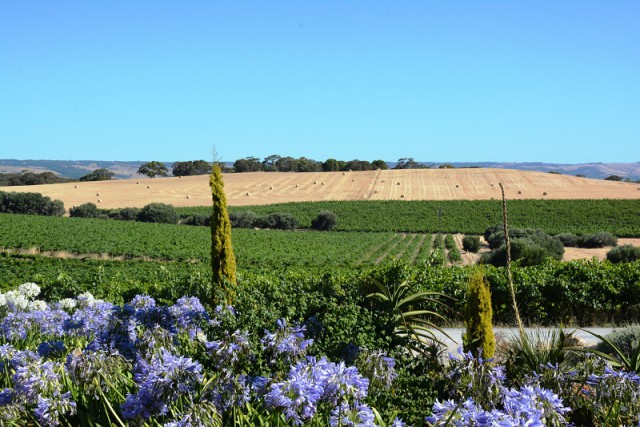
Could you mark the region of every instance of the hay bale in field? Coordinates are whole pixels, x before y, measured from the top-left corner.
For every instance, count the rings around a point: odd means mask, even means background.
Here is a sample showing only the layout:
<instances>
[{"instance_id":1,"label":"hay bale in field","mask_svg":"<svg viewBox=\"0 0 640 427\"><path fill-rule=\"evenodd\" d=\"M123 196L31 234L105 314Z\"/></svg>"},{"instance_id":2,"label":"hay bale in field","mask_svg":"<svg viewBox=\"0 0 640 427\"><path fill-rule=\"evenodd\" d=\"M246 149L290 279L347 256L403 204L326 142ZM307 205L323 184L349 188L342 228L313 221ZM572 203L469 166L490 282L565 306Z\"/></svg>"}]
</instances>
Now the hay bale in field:
<instances>
[{"instance_id":1,"label":"hay bale in field","mask_svg":"<svg viewBox=\"0 0 640 427\"><path fill-rule=\"evenodd\" d=\"M325 182L323 181L322 180L321 185L325 185Z\"/></svg>"},{"instance_id":2,"label":"hay bale in field","mask_svg":"<svg viewBox=\"0 0 640 427\"><path fill-rule=\"evenodd\" d=\"M459 188L459 185L457 183L455 187L458 188Z\"/></svg>"},{"instance_id":3,"label":"hay bale in field","mask_svg":"<svg viewBox=\"0 0 640 427\"><path fill-rule=\"evenodd\" d=\"M401 197L399 198L405 198L404 194L403 194L399 196Z\"/></svg>"},{"instance_id":4,"label":"hay bale in field","mask_svg":"<svg viewBox=\"0 0 640 427\"><path fill-rule=\"evenodd\" d=\"M316 183L317 185L317 181L313 181L314 186Z\"/></svg>"},{"instance_id":5,"label":"hay bale in field","mask_svg":"<svg viewBox=\"0 0 640 427\"><path fill-rule=\"evenodd\" d=\"M147 186L147 189L150 189L150 186Z\"/></svg>"},{"instance_id":6,"label":"hay bale in field","mask_svg":"<svg viewBox=\"0 0 640 427\"><path fill-rule=\"evenodd\" d=\"M136 184L139 184L139 181L136 181Z\"/></svg>"},{"instance_id":7,"label":"hay bale in field","mask_svg":"<svg viewBox=\"0 0 640 427\"><path fill-rule=\"evenodd\" d=\"M79 187L77 185L73 185L75 186L73 187L77 189Z\"/></svg>"},{"instance_id":8,"label":"hay bale in field","mask_svg":"<svg viewBox=\"0 0 640 427\"><path fill-rule=\"evenodd\" d=\"M273 186L270 186L269 189L272 190L273 190Z\"/></svg>"},{"instance_id":9,"label":"hay bale in field","mask_svg":"<svg viewBox=\"0 0 640 427\"><path fill-rule=\"evenodd\" d=\"M250 196L250 193L248 192L247 191L246 196Z\"/></svg>"},{"instance_id":10,"label":"hay bale in field","mask_svg":"<svg viewBox=\"0 0 640 427\"><path fill-rule=\"evenodd\" d=\"M299 184L295 184L296 188L300 187L299 186Z\"/></svg>"},{"instance_id":11,"label":"hay bale in field","mask_svg":"<svg viewBox=\"0 0 640 427\"><path fill-rule=\"evenodd\" d=\"M100 193L96 193L96 196L100 196Z\"/></svg>"},{"instance_id":12,"label":"hay bale in field","mask_svg":"<svg viewBox=\"0 0 640 427\"><path fill-rule=\"evenodd\" d=\"M100 203L103 201L100 199L98 199L97 202Z\"/></svg>"},{"instance_id":13,"label":"hay bale in field","mask_svg":"<svg viewBox=\"0 0 640 427\"><path fill-rule=\"evenodd\" d=\"M400 185L400 182L397 182L397 185Z\"/></svg>"},{"instance_id":14,"label":"hay bale in field","mask_svg":"<svg viewBox=\"0 0 640 427\"><path fill-rule=\"evenodd\" d=\"M190 195L187 195L186 198L189 199L190 199Z\"/></svg>"},{"instance_id":15,"label":"hay bale in field","mask_svg":"<svg viewBox=\"0 0 640 427\"><path fill-rule=\"evenodd\" d=\"M543 196L546 196L547 194L547 192L543 192Z\"/></svg>"},{"instance_id":16,"label":"hay bale in field","mask_svg":"<svg viewBox=\"0 0 640 427\"><path fill-rule=\"evenodd\" d=\"M519 190L517 194L522 194L522 191Z\"/></svg>"}]
</instances>

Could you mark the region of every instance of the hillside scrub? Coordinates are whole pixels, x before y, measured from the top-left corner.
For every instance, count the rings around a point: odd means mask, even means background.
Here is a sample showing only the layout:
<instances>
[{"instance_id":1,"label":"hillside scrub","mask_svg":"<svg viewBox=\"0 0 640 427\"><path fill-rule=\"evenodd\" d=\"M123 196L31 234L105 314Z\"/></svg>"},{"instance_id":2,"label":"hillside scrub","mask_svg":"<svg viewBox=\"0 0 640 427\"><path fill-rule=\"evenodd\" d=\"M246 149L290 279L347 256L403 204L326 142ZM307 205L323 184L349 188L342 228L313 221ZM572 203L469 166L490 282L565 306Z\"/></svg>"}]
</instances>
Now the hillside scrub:
<instances>
[{"instance_id":1,"label":"hillside scrub","mask_svg":"<svg viewBox=\"0 0 640 427\"><path fill-rule=\"evenodd\" d=\"M542 263L545 259L550 257L557 260L561 260L564 253L564 246L560 240L547 234L540 230L524 229L514 229L509 229L509 236L511 240L511 261L516 261L523 266L536 265ZM481 263L502 266L506 265L506 246L504 242L504 231L498 231L492 232L496 227L492 227L485 232L489 246L493 251L483 254L480 260Z\"/></svg>"},{"instance_id":2,"label":"hillside scrub","mask_svg":"<svg viewBox=\"0 0 640 427\"><path fill-rule=\"evenodd\" d=\"M45 216L62 216L65 212L63 201L57 200L52 200L48 197L38 193L6 192L0 191L0 213L15 214L40 215Z\"/></svg>"},{"instance_id":3,"label":"hillside scrub","mask_svg":"<svg viewBox=\"0 0 640 427\"><path fill-rule=\"evenodd\" d=\"M624 245L615 247L608 252L606 256L607 260L613 263L628 262L632 262L640 260L640 248L632 245Z\"/></svg>"}]
</instances>

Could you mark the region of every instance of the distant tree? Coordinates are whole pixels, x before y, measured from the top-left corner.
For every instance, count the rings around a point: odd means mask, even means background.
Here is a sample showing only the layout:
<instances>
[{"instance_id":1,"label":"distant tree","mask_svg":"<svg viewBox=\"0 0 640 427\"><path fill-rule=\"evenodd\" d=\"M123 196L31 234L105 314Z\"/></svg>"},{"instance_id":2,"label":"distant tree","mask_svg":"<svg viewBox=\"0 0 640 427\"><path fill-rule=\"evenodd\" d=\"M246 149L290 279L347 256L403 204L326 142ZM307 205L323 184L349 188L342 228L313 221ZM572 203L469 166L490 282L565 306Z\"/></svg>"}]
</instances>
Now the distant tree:
<instances>
[{"instance_id":1,"label":"distant tree","mask_svg":"<svg viewBox=\"0 0 640 427\"><path fill-rule=\"evenodd\" d=\"M331 158L326 160L326 161L322 163L322 170L326 172L339 171L344 169L340 163L344 164L344 162L341 162L333 158Z\"/></svg>"},{"instance_id":2,"label":"distant tree","mask_svg":"<svg viewBox=\"0 0 640 427\"><path fill-rule=\"evenodd\" d=\"M622 181L623 179L623 177L618 175L610 175L606 177L605 176L604 180L615 181Z\"/></svg>"},{"instance_id":3,"label":"distant tree","mask_svg":"<svg viewBox=\"0 0 640 427\"><path fill-rule=\"evenodd\" d=\"M151 178L158 176L164 177L168 176L168 170L166 166L162 162L156 161L151 161L140 166L137 172L138 174L145 175Z\"/></svg>"},{"instance_id":4,"label":"distant tree","mask_svg":"<svg viewBox=\"0 0 640 427\"><path fill-rule=\"evenodd\" d=\"M441 164L440 166L439 164L439 169L452 169L456 167L450 164Z\"/></svg>"},{"instance_id":5,"label":"distant tree","mask_svg":"<svg viewBox=\"0 0 640 427\"><path fill-rule=\"evenodd\" d=\"M260 158L254 157L248 157L236 160L233 165L234 170L239 173L248 172L254 172L262 170L262 164L259 159Z\"/></svg>"},{"instance_id":6,"label":"distant tree","mask_svg":"<svg viewBox=\"0 0 640 427\"><path fill-rule=\"evenodd\" d=\"M236 261L233 250L231 238L231 225L227 209L226 197L220 168L218 164L214 163L210 177L210 186L212 194L211 241L212 292L215 297L217 289L222 288L225 296L225 304L231 304L235 295L236 273ZM214 307L219 301L214 301Z\"/></svg>"},{"instance_id":7,"label":"distant tree","mask_svg":"<svg viewBox=\"0 0 640 427\"><path fill-rule=\"evenodd\" d=\"M418 169L427 168L427 166L419 163L417 162L412 158L400 158L397 163L394 169Z\"/></svg>"},{"instance_id":8,"label":"distant tree","mask_svg":"<svg viewBox=\"0 0 640 427\"><path fill-rule=\"evenodd\" d=\"M322 167L320 163L314 160L304 157L300 157L297 161L297 166L296 171L301 172L313 172L322 171Z\"/></svg>"},{"instance_id":9,"label":"distant tree","mask_svg":"<svg viewBox=\"0 0 640 427\"><path fill-rule=\"evenodd\" d=\"M463 248L464 250L469 252L478 253L480 248L480 240L479 236L464 236L462 242Z\"/></svg>"},{"instance_id":10,"label":"distant tree","mask_svg":"<svg viewBox=\"0 0 640 427\"><path fill-rule=\"evenodd\" d=\"M278 171L277 165L277 161L282 157L280 156L275 154L267 157L263 160L262 165L263 170L271 172L272 171Z\"/></svg>"},{"instance_id":11,"label":"distant tree","mask_svg":"<svg viewBox=\"0 0 640 427\"><path fill-rule=\"evenodd\" d=\"M374 160L371 164L373 169L377 169L386 170L388 169L388 166L386 162L382 160Z\"/></svg>"},{"instance_id":12,"label":"distant tree","mask_svg":"<svg viewBox=\"0 0 640 427\"><path fill-rule=\"evenodd\" d=\"M210 173L211 169L211 165L207 162L203 160L196 160L196 161L174 162L172 169L172 174L175 176L185 176L202 175Z\"/></svg>"},{"instance_id":13,"label":"distant tree","mask_svg":"<svg viewBox=\"0 0 640 427\"><path fill-rule=\"evenodd\" d=\"M63 201L57 200L52 200L48 197L38 193L9 192L9 193L0 191L0 213L9 213L35 215L54 216L62 216L65 212Z\"/></svg>"},{"instance_id":14,"label":"distant tree","mask_svg":"<svg viewBox=\"0 0 640 427\"><path fill-rule=\"evenodd\" d=\"M574 176L582 178L586 178L586 175L582 174L577 174Z\"/></svg>"},{"instance_id":15,"label":"distant tree","mask_svg":"<svg viewBox=\"0 0 640 427\"><path fill-rule=\"evenodd\" d=\"M114 173L104 168L100 168L93 171L79 178L79 181L99 181L110 180L114 177Z\"/></svg>"},{"instance_id":16,"label":"distant tree","mask_svg":"<svg viewBox=\"0 0 640 427\"><path fill-rule=\"evenodd\" d=\"M297 160L291 157L287 156L288 157L282 157L277 160L275 165L278 171L285 172L297 171Z\"/></svg>"},{"instance_id":17,"label":"distant tree","mask_svg":"<svg viewBox=\"0 0 640 427\"><path fill-rule=\"evenodd\" d=\"M356 171L361 171L369 170L373 169L371 163L367 161L363 161L355 159L355 160L348 161L344 169Z\"/></svg>"}]
</instances>

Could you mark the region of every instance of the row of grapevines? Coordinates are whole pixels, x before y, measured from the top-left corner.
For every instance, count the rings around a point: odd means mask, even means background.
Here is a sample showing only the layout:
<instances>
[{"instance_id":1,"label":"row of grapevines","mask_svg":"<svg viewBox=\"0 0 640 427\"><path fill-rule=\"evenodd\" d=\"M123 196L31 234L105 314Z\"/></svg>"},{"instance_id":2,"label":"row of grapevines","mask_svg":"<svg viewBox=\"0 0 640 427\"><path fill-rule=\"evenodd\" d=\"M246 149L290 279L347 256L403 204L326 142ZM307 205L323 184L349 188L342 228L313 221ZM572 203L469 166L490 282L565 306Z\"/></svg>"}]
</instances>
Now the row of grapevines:
<instances>
[{"instance_id":1,"label":"row of grapevines","mask_svg":"<svg viewBox=\"0 0 640 427\"><path fill-rule=\"evenodd\" d=\"M308 227L320 210L329 210L338 215L337 230L348 231L441 232L449 233L482 234L487 227L502 222L501 202L497 200L470 201L457 200L453 201L335 201L292 203L257 206L231 207L230 211L253 211L260 215L276 212L286 212L295 215L302 227ZM569 233L583 234L606 231L620 237L640 237L640 198L635 200L509 200L508 204L510 225L519 228L539 228L550 234ZM180 213L184 215L197 212L209 214L210 207L195 208L179 208Z\"/></svg>"}]
</instances>

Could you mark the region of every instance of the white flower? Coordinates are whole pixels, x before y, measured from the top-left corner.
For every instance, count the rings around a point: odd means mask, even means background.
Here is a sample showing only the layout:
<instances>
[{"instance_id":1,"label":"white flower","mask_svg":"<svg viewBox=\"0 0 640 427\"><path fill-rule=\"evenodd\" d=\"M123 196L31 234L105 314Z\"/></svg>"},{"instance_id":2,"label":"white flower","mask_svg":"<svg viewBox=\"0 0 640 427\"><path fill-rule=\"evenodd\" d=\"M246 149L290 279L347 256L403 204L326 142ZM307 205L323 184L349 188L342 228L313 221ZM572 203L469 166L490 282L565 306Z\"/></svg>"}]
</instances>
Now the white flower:
<instances>
[{"instance_id":1,"label":"white flower","mask_svg":"<svg viewBox=\"0 0 640 427\"><path fill-rule=\"evenodd\" d=\"M81 294L76 298L79 306L83 308L88 307L93 305L96 301L95 297L89 292L85 292Z\"/></svg>"},{"instance_id":2,"label":"white flower","mask_svg":"<svg viewBox=\"0 0 640 427\"><path fill-rule=\"evenodd\" d=\"M0 307L5 306L7 303L6 298L4 293L0 293Z\"/></svg>"},{"instance_id":3,"label":"white flower","mask_svg":"<svg viewBox=\"0 0 640 427\"><path fill-rule=\"evenodd\" d=\"M48 309L48 306L46 302L42 300L36 300L31 302L30 302L28 306L29 311L44 311Z\"/></svg>"},{"instance_id":4,"label":"white flower","mask_svg":"<svg viewBox=\"0 0 640 427\"><path fill-rule=\"evenodd\" d=\"M5 294L6 303L9 305L13 305L14 309L21 310L25 310L28 306L28 301L23 294L16 290L12 290Z\"/></svg>"},{"instance_id":5,"label":"white flower","mask_svg":"<svg viewBox=\"0 0 640 427\"><path fill-rule=\"evenodd\" d=\"M40 294L40 288L36 283L30 282L29 282L21 284L18 288L18 292L28 299L30 299L35 297Z\"/></svg>"},{"instance_id":6,"label":"white flower","mask_svg":"<svg viewBox=\"0 0 640 427\"><path fill-rule=\"evenodd\" d=\"M61 308L66 310L70 310L74 309L77 305L77 303L75 299L70 298L66 298L59 301L59 304Z\"/></svg>"}]
</instances>

